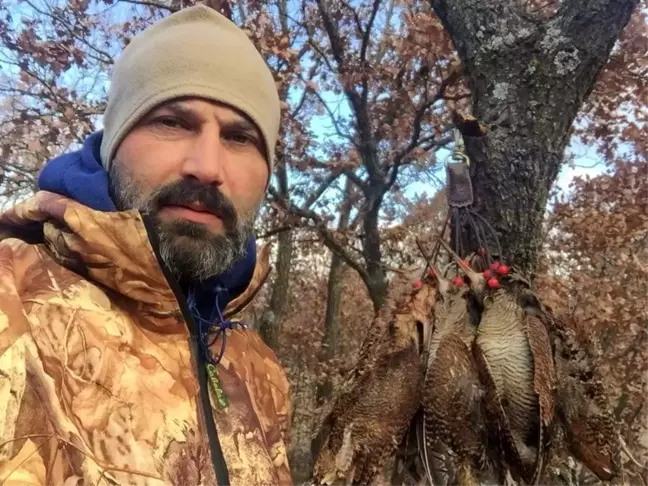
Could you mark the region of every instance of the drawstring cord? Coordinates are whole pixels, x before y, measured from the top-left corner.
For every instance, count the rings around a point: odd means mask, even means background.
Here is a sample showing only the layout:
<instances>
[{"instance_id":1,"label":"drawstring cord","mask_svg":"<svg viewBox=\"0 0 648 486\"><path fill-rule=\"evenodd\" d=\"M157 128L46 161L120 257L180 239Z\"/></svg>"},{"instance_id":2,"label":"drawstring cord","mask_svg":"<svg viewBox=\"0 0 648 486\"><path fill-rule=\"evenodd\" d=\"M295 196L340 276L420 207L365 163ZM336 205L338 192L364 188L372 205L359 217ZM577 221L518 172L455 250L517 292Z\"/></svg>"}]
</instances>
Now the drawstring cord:
<instances>
[{"instance_id":1,"label":"drawstring cord","mask_svg":"<svg viewBox=\"0 0 648 486\"><path fill-rule=\"evenodd\" d=\"M187 303L193 317L199 326L199 341L201 350L206 360L213 365L217 365L223 357L225 351L227 340L227 330L233 330L237 325L245 329L249 326L243 322L232 321L224 319L219 302L219 295L223 292L228 293L227 288L219 287L216 289L217 293L215 305L213 309L209 320L203 319L198 310L193 286L189 291ZM213 358L210 349L222 334L220 350L216 359Z\"/></svg>"}]
</instances>

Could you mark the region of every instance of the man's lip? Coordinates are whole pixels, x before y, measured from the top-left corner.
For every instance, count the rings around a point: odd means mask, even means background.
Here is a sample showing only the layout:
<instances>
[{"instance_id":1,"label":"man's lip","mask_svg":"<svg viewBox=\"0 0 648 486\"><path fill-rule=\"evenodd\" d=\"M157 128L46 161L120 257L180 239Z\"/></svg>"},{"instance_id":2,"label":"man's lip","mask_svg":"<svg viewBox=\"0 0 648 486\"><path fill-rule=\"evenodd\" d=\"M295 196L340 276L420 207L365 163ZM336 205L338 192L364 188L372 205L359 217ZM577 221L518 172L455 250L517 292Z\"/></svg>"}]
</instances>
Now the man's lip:
<instances>
[{"instance_id":1,"label":"man's lip","mask_svg":"<svg viewBox=\"0 0 648 486\"><path fill-rule=\"evenodd\" d=\"M175 218L179 217L182 219L210 226L216 225L219 228L224 225L221 217L217 214L204 210L204 207L177 205L170 205L172 204L161 207L161 217L164 218L168 217Z\"/></svg>"},{"instance_id":2,"label":"man's lip","mask_svg":"<svg viewBox=\"0 0 648 486\"><path fill-rule=\"evenodd\" d=\"M166 207L176 207L188 209L197 212L211 214L215 216L219 217L219 214L216 213L205 208L203 205L199 204L168 204L170 205L166 205Z\"/></svg>"}]
</instances>

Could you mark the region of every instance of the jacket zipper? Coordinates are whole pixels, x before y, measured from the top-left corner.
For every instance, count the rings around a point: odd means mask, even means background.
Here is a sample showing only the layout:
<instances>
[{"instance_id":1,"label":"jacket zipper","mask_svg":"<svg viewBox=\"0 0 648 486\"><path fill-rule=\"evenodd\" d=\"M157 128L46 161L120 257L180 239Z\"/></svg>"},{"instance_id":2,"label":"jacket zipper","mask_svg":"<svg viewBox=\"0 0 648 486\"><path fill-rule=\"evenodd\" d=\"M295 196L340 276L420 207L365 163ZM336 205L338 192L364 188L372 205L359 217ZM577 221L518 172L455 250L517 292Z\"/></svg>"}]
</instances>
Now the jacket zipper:
<instances>
[{"instance_id":1,"label":"jacket zipper","mask_svg":"<svg viewBox=\"0 0 648 486\"><path fill-rule=\"evenodd\" d=\"M161 257L159 251L159 242L149 215L141 214L142 219L155 255L161 269L179 305L182 316L188 327L190 335L190 350L196 364L199 387L200 402L198 406L202 410L211 453L212 463L215 473L218 486L230 486L229 474L216 429L209 393L207 363L199 344L198 329L189 309L184 294Z\"/></svg>"}]
</instances>

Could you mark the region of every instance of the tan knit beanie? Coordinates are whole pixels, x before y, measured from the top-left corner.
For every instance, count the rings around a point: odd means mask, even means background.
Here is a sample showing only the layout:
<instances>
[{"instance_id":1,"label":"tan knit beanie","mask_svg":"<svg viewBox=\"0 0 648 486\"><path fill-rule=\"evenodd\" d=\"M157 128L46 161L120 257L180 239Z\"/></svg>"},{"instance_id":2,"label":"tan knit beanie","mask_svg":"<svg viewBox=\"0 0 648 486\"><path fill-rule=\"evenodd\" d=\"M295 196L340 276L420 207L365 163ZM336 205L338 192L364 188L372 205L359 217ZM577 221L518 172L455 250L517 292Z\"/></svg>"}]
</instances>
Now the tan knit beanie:
<instances>
[{"instance_id":1,"label":"tan knit beanie","mask_svg":"<svg viewBox=\"0 0 648 486\"><path fill-rule=\"evenodd\" d=\"M266 63L246 34L227 18L211 8L201 5L181 10L157 22L133 38L114 64L106 110L104 114L104 132L101 147L101 162L107 171L120 143L137 122L160 103L179 97L195 96L227 104L247 114L258 127L265 141L267 158L271 171L280 120L280 103L274 79Z\"/></svg>"}]
</instances>

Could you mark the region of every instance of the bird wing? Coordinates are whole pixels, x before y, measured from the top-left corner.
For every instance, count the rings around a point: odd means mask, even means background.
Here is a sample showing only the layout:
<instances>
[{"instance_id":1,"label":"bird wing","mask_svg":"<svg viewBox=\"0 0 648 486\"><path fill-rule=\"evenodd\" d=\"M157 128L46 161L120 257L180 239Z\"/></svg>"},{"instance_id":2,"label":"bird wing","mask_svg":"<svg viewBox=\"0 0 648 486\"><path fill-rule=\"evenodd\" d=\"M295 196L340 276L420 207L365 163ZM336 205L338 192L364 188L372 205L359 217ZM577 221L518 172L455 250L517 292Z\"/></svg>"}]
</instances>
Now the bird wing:
<instances>
[{"instance_id":1,"label":"bird wing","mask_svg":"<svg viewBox=\"0 0 648 486\"><path fill-rule=\"evenodd\" d=\"M475 339L472 346L472 353L474 357L480 379L483 384L485 393L484 408L489 432L489 436L495 438L494 442L498 449L497 454L491 454L500 461L503 457L507 458L507 462L515 467L520 467L523 463L514 438L510 422L502 404L502 399L497 389L492 370L484 353Z\"/></svg>"},{"instance_id":2,"label":"bird wing","mask_svg":"<svg viewBox=\"0 0 648 486\"><path fill-rule=\"evenodd\" d=\"M564 423L568 448L577 460L581 462L597 476L601 481L610 481L616 478L621 468L618 438L613 415L606 403L603 403L603 391L572 376L567 376L563 381L562 385L569 389L569 394L565 394L564 398L573 402L576 413L568 418Z\"/></svg>"},{"instance_id":3,"label":"bird wing","mask_svg":"<svg viewBox=\"0 0 648 486\"><path fill-rule=\"evenodd\" d=\"M474 361L469 349L457 334L450 334L443 338L437 350L436 357L429 367L424 386L423 398L426 420L426 443L439 439L448 445L458 456L468 456L472 460L480 460L484 452L484 442L482 438L483 422L479 406L483 393Z\"/></svg>"},{"instance_id":4,"label":"bird wing","mask_svg":"<svg viewBox=\"0 0 648 486\"><path fill-rule=\"evenodd\" d=\"M313 439L313 453L315 457L313 476L316 484L331 484L339 469L336 463L336 459L342 449L349 449L352 461L353 449L345 448L345 440L349 442L350 425L352 421L354 407L362 397L367 383L375 379L375 367L383 351L384 337L386 333L384 312L375 316L370 325L362 345L354 368L350 370L331 399L321 410L315 424L316 433Z\"/></svg>"},{"instance_id":5,"label":"bird wing","mask_svg":"<svg viewBox=\"0 0 648 486\"><path fill-rule=\"evenodd\" d=\"M547 460L549 433L554 421L555 411L555 400L556 376L548 332L544 323L534 315L526 314L526 329L533 360L533 378L534 390L538 398L539 411L540 417L536 463L531 483L536 484Z\"/></svg>"}]
</instances>

